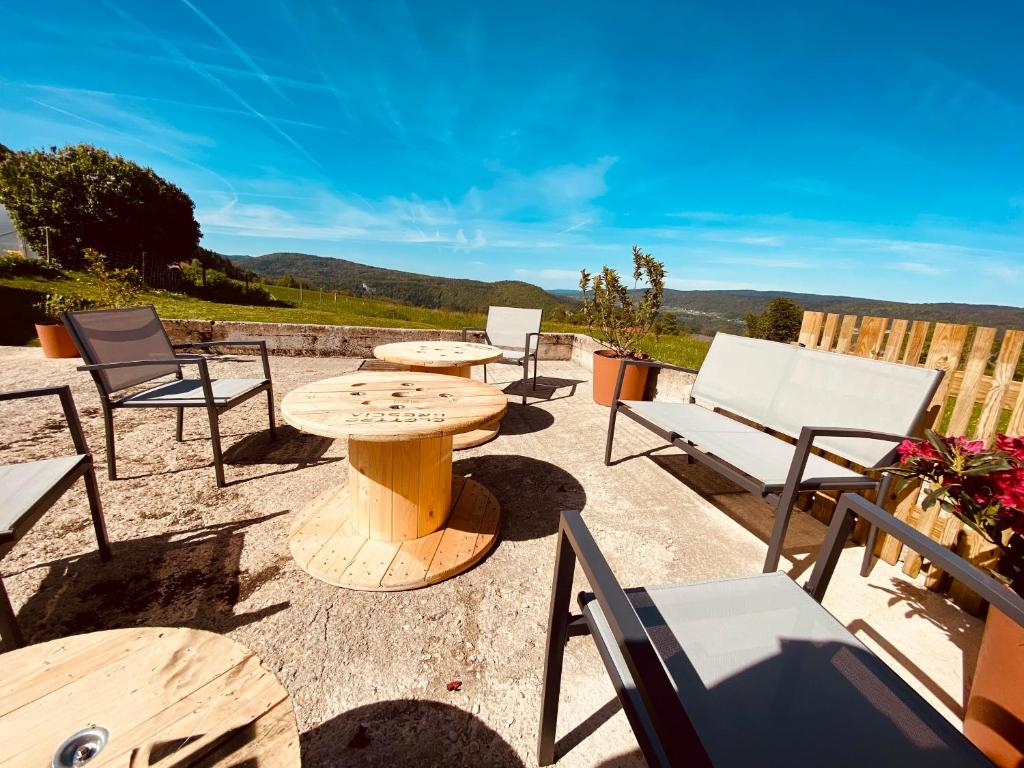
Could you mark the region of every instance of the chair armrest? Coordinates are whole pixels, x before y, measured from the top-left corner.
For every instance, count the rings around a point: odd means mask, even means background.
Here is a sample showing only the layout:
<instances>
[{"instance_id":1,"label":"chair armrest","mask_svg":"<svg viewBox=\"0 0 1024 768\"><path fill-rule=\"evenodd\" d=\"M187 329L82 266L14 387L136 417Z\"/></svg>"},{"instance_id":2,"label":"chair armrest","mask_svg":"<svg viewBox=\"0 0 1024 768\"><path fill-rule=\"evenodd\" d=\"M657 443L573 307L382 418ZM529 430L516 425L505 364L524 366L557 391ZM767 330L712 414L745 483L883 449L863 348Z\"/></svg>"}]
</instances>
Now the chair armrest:
<instances>
[{"instance_id":1,"label":"chair armrest","mask_svg":"<svg viewBox=\"0 0 1024 768\"><path fill-rule=\"evenodd\" d=\"M266 339L237 339L235 340L226 340L205 342L181 343L172 344L172 349L183 349L187 348L202 349L207 349L222 346L255 346L259 347L262 360L265 378L271 379Z\"/></svg>"},{"instance_id":2,"label":"chair armrest","mask_svg":"<svg viewBox=\"0 0 1024 768\"><path fill-rule=\"evenodd\" d=\"M538 332L530 332L525 335L524 352L524 356L530 356L531 354L535 354L539 356L539 339L542 333ZM531 337L537 337L537 348L535 353L530 352L530 341Z\"/></svg>"},{"instance_id":3,"label":"chair armrest","mask_svg":"<svg viewBox=\"0 0 1024 768\"><path fill-rule=\"evenodd\" d=\"M0 392L0 401L7 401L47 396L58 396L61 402L62 409L76 450L79 454L89 454L89 452L70 388L68 385L56 386L4 392Z\"/></svg>"},{"instance_id":4,"label":"chair armrest","mask_svg":"<svg viewBox=\"0 0 1024 768\"><path fill-rule=\"evenodd\" d=\"M690 369L654 360L640 360L629 358L623 358L617 377L612 400L612 408L618 407L622 384L627 366L632 365L643 367L673 370L685 373L697 374L698 370Z\"/></svg>"},{"instance_id":5,"label":"chair armrest","mask_svg":"<svg viewBox=\"0 0 1024 768\"><path fill-rule=\"evenodd\" d=\"M906 439L914 439L906 435L866 429L841 427L803 427L801 431L801 438L805 432L811 433L812 439L818 437L841 437L875 439L893 442L900 442Z\"/></svg>"},{"instance_id":6,"label":"chair armrest","mask_svg":"<svg viewBox=\"0 0 1024 768\"><path fill-rule=\"evenodd\" d=\"M841 550L852 528L854 516L860 517L898 540L964 584L1024 628L1024 599L946 547L856 493L846 493L841 496L824 542L817 557L814 569L804 589L819 602L823 599Z\"/></svg>"}]
</instances>

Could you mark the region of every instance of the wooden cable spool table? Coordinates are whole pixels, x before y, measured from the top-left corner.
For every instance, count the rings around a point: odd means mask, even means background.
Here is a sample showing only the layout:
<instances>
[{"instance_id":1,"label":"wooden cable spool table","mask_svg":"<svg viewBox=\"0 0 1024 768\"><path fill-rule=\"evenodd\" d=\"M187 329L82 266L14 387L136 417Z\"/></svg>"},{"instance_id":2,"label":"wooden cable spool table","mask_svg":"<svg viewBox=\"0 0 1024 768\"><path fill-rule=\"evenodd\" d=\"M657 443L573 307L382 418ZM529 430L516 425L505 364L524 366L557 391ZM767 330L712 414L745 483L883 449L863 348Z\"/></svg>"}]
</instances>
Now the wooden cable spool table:
<instances>
[{"instance_id":1,"label":"wooden cable spool table","mask_svg":"<svg viewBox=\"0 0 1024 768\"><path fill-rule=\"evenodd\" d=\"M349 483L322 493L298 514L288 538L294 559L308 573L334 585L358 590L391 591L422 587L456 575L480 560L495 545L501 508L492 493L475 480L452 475L452 437L500 418L507 408L506 396L496 387L470 379L429 373L401 372L358 372L305 385L287 394L280 405L285 421L298 429L326 437L348 439Z\"/></svg>"},{"instance_id":2,"label":"wooden cable spool table","mask_svg":"<svg viewBox=\"0 0 1024 768\"><path fill-rule=\"evenodd\" d=\"M501 348L483 344L455 341L421 341L417 342L397 342L377 346L374 350L374 357L384 361L408 366L411 371L428 372L470 378L472 366L483 365L500 360L504 354ZM456 434L453 440L453 449L459 450L477 446L496 438L500 428L500 418L475 430Z\"/></svg>"},{"instance_id":3,"label":"wooden cable spool table","mask_svg":"<svg viewBox=\"0 0 1024 768\"><path fill-rule=\"evenodd\" d=\"M221 635L195 629L143 627L82 634L30 646L0 656L0 766L116 766L120 768L259 765L263 768L300 766L299 735L287 691L251 650Z\"/></svg>"}]
</instances>

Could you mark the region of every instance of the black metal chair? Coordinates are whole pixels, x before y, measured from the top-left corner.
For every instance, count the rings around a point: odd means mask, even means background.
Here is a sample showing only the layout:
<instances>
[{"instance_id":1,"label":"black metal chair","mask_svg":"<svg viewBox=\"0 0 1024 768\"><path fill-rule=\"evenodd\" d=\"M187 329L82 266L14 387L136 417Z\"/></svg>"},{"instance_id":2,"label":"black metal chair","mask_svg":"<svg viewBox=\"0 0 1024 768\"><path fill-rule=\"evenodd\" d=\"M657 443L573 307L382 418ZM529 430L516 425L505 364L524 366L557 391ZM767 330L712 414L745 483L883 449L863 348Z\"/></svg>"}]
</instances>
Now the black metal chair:
<instances>
[{"instance_id":1,"label":"black metal chair","mask_svg":"<svg viewBox=\"0 0 1024 768\"><path fill-rule=\"evenodd\" d=\"M857 515L916 550L1024 626L1024 600L947 549L855 494L844 494L840 500L811 577L803 589L783 573L767 573L748 578L622 590L578 512L563 512L558 538L542 697L538 761L543 767L556 761L555 737L564 648L571 635L592 635L644 756L650 766L901 765L958 766L991 764L962 734L819 604ZM572 615L569 609L576 560L594 592L579 594L580 614Z\"/></svg>"},{"instance_id":2,"label":"black metal chair","mask_svg":"<svg viewBox=\"0 0 1024 768\"><path fill-rule=\"evenodd\" d=\"M93 456L89 453L69 386L61 386L0 393L0 402L47 396L58 396L60 401L75 450L75 455L0 466L0 558L1 560L52 506L79 478L83 477L101 559L110 560L111 553L95 474ZM4 586L0 580L0 637L9 649L22 647L24 640Z\"/></svg>"},{"instance_id":3,"label":"black metal chair","mask_svg":"<svg viewBox=\"0 0 1024 768\"><path fill-rule=\"evenodd\" d=\"M486 329L462 328L461 341L468 341L469 334L483 335L486 343L506 350L506 354L500 362L509 362L522 367L522 405L527 403L527 381L529 377L529 362L533 360L532 390L536 390L540 332L542 320L542 309L537 309L491 306L488 310ZM487 368L484 364L484 381L487 382Z\"/></svg>"},{"instance_id":4,"label":"black metal chair","mask_svg":"<svg viewBox=\"0 0 1024 768\"><path fill-rule=\"evenodd\" d=\"M267 394L270 436L274 437L275 421L272 384L267 349L265 340L225 340L197 343L172 344L153 306L62 313L61 318L86 364L77 369L91 373L99 391L105 426L108 478L116 480L116 465L113 420L114 408L173 408L177 409L176 440L183 440L183 416L185 408L205 408L209 419L217 485L223 488L225 481L218 419L222 413L262 392ZM177 355L177 349L206 349L226 346L247 346L260 348L264 377L248 379L211 379L204 355ZM125 396L115 397L115 393L173 374L174 379ZM184 379L181 365L196 365L200 378Z\"/></svg>"}]
</instances>

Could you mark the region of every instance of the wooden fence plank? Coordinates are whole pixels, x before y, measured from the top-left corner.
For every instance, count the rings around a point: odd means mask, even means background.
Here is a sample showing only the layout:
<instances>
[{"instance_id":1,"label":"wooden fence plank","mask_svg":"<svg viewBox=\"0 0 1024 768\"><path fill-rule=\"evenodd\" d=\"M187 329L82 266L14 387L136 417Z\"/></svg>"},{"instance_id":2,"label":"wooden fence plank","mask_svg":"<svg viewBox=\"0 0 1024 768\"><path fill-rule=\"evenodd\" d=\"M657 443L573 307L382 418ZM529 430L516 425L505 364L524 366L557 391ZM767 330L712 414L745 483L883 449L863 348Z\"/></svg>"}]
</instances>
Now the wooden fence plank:
<instances>
[{"instance_id":1,"label":"wooden fence plank","mask_svg":"<svg viewBox=\"0 0 1024 768\"><path fill-rule=\"evenodd\" d=\"M836 313L829 313L826 318L822 335L818 348L828 351L832 351L839 325L840 315Z\"/></svg>"},{"instance_id":2,"label":"wooden fence plank","mask_svg":"<svg viewBox=\"0 0 1024 768\"><path fill-rule=\"evenodd\" d=\"M824 313L818 312L805 311L803 315L802 323L798 338L798 343L809 348L816 348L824 320Z\"/></svg>"},{"instance_id":3,"label":"wooden fence plank","mask_svg":"<svg viewBox=\"0 0 1024 768\"><path fill-rule=\"evenodd\" d=\"M1016 436L1024 434L1024 386L1021 386L1021 382L1014 382L1017 387L1017 392L1006 431L1006 434Z\"/></svg>"},{"instance_id":4,"label":"wooden fence plank","mask_svg":"<svg viewBox=\"0 0 1024 768\"><path fill-rule=\"evenodd\" d=\"M894 319L886 340L885 348L882 357L883 361L898 362L900 353L907 330L909 326L909 322L904 319Z\"/></svg>"},{"instance_id":5,"label":"wooden fence plank","mask_svg":"<svg viewBox=\"0 0 1024 768\"><path fill-rule=\"evenodd\" d=\"M841 353L846 353L850 350L852 343L857 319L857 315L847 315L842 318L838 339L836 344L835 351Z\"/></svg>"},{"instance_id":6,"label":"wooden fence plank","mask_svg":"<svg viewBox=\"0 0 1024 768\"><path fill-rule=\"evenodd\" d=\"M966 361L965 369L959 383L956 401L946 433L952 435L966 435L978 392L983 384L984 373L987 367L996 335L996 329L989 327L978 327L975 332L975 337ZM953 382L949 390L953 391Z\"/></svg>"},{"instance_id":7,"label":"wooden fence plank","mask_svg":"<svg viewBox=\"0 0 1024 768\"><path fill-rule=\"evenodd\" d=\"M864 316L861 321L855 344L852 351L853 355L874 359L878 357L880 353L888 320L888 318L869 316Z\"/></svg>"},{"instance_id":8,"label":"wooden fence plank","mask_svg":"<svg viewBox=\"0 0 1024 768\"><path fill-rule=\"evenodd\" d=\"M1021 351L1024 346L1024 331L1006 330L992 374L992 385L986 397L978 423L977 436L990 445L996 433L1002 409L1003 392L1012 378L1020 359Z\"/></svg>"},{"instance_id":9,"label":"wooden fence plank","mask_svg":"<svg viewBox=\"0 0 1024 768\"><path fill-rule=\"evenodd\" d=\"M920 364L920 360L931 324L925 321L913 321L906 348L902 359L902 363L916 366Z\"/></svg>"}]
</instances>

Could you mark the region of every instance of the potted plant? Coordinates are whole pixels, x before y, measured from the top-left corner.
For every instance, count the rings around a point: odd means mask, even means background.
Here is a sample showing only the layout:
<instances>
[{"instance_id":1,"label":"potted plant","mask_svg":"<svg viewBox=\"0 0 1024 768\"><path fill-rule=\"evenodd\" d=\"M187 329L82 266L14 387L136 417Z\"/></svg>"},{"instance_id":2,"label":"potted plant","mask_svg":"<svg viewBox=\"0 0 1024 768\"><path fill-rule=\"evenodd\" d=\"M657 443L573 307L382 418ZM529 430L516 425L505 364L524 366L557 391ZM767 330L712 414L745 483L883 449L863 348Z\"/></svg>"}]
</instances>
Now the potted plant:
<instances>
[{"instance_id":1,"label":"potted plant","mask_svg":"<svg viewBox=\"0 0 1024 768\"><path fill-rule=\"evenodd\" d=\"M657 320L664 289L664 265L636 245L632 248L634 291L638 290L642 282L646 284L641 294L634 296L622 283L616 270L607 266L598 274L593 276L585 269L581 271L580 288L582 295L582 316L590 333L607 348L595 351L593 359L593 397L595 402L607 406L611 406L620 367L625 359L650 359L638 349L640 343L651 330ZM630 400L642 399L649 369L645 366L627 366L619 398Z\"/></svg>"},{"instance_id":2,"label":"potted plant","mask_svg":"<svg viewBox=\"0 0 1024 768\"><path fill-rule=\"evenodd\" d=\"M44 314L46 321L34 324L45 358L72 358L80 356L67 330L60 320L60 313L65 312L78 311L91 308L95 305L91 300L76 294L48 294L43 301L35 305Z\"/></svg>"},{"instance_id":3,"label":"potted plant","mask_svg":"<svg viewBox=\"0 0 1024 768\"><path fill-rule=\"evenodd\" d=\"M923 504L926 508L936 503L996 547L998 558L992 574L1024 598L1024 437L997 436L994 448L986 448L983 441L956 437L944 437L927 430L925 440L905 440L899 448L901 463L890 471L903 478L901 486L919 479L925 484ZM994 607L990 607L964 722L964 733L998 766L1024 766L1024 745L1012 731L1019 733L1024 721L1024 629Z\"/></svg>"}]
</instances>

